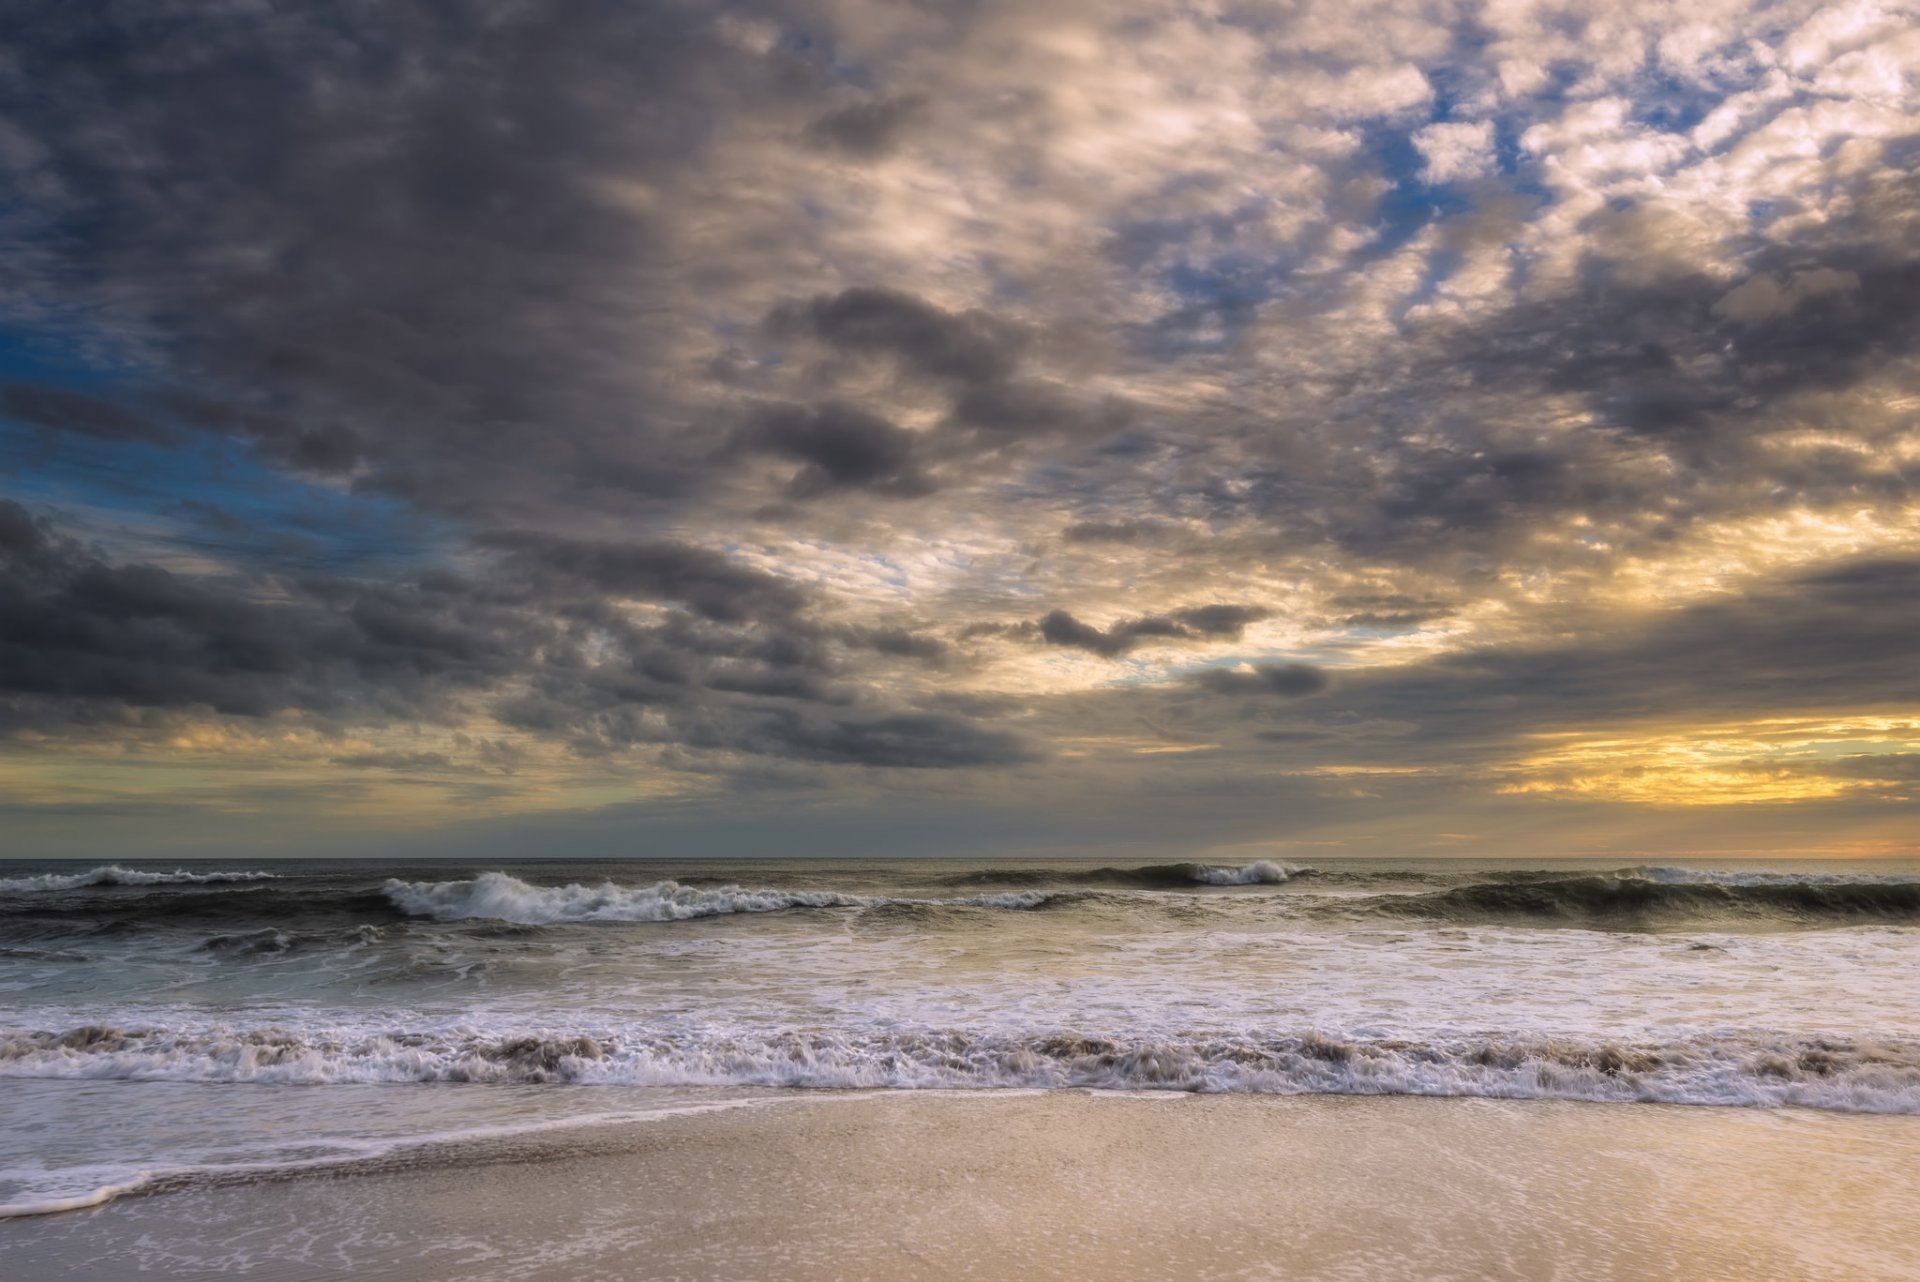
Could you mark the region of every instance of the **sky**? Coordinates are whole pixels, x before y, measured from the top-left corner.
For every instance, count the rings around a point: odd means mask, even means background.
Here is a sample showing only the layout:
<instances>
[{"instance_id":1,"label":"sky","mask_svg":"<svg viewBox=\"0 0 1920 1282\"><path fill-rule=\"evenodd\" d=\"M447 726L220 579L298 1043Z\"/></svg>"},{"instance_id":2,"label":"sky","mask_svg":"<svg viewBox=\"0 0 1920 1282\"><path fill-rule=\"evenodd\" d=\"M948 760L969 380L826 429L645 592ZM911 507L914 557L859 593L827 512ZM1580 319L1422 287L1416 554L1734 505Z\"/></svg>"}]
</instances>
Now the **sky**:
<instances>
[{"instance_id":1,"label":"sky","mask_svg":"<svg viewBox=\"0 0 1920 1282\"><path fill-rule=\"evenodd\" d=\"M306 7L253 0L0 0L0 841L12 855L1116 855L1226 857L1920 855L1920 8L1911 3L1214 2L355 0Z\"/></svg>"}]
</instances>

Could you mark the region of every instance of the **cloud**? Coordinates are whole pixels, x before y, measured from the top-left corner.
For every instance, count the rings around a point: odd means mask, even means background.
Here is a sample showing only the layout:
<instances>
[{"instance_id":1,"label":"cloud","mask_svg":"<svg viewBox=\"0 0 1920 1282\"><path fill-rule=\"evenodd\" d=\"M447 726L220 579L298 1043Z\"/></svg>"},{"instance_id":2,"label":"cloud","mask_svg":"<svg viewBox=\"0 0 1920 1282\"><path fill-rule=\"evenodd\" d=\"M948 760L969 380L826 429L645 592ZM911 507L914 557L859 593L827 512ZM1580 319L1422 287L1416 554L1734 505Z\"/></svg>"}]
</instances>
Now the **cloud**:
<instances>
[{"instance_id":1,"label":"cloud","mask_svg":"<svg viewBox=\"0 0 1920 1282\"><path fill-rule=\"evenodd\" d=\"M775 337L809 336L846 353L893 356L910 372L965 383L990 383L1011 375L1026 339L1021 330L979 309L950 313L910 294L881 287L858 287L798 304L784 304L768 314L765 324Z\"/></svg>"},{"instance_id":2,"label":"cloud","mask_svg":"<svg viewBox=\"0 0 1920 1282\"><path fill-rule=\"evenodd\" d=\"M590 806L626 790L776 812L791 788L975 812L1177 788L1265 799L1281 771L1300 822L1360 804L1509 805L1515 796L1451 770L1537 758L1523 737L1681 715L1722 722L1897 704L1912 692L1889 649L1912 556L1920 271L1911 14L1817 9L1365 4L1219 16L1136 3L901 7L845 2L561 7L401 0L312 9L156 3L46 9L0 67L8 288L0 299L0 465L21 502L0 507L0 640L12 771L36 779L120 736L115 781L186 759L231 790L253 786L215 760L239 742L290 797L334 769L392 784L504 742L522 754L494 805ZM1257 830L1266 801L1219 805L1208 822ZM1356 783L1346 765L1424 772Z\"/></svg>"},{"instance_id":3,"label":"cloud","mask_svg":"<svg viewBox=\"0 0 1920 1282\"><path fill-rule=\"evenodd\" d=\"M380 717L395 712L432 717L455 690L500 680L525 642L517 620L421 588L286 584L278 599L259 599L235 586L186 578L151 565L113 563L9 501L0 501L0 691L34 701L15 710L24 717L43 705L76 716L95 705L159 708L205 707L219 713L258 718L289 710Z\"/></svg>"},{"instance_id":4,"label":"cloud","mask_svg":"<svg viewBox=\"0 0 1920 1282\"><path fill-rule=\"evenodd\" d=\"M1238 639L1248 624L1270 617L1265 608L1244 605L1218 604L1172 612L1164 616L1147 616L1119 621L1104 630L1083 622L1064 610L1053 610L1034 625L1045 644L1082 649L1107 658L1117 658L1138 647L1156 642L1192 642L1215 639Z\"/></svg>"},{"instance_id":5,"label":"cloud","mask_svg":"<svg viewBox=\"0 0 1920 1282\"><path fill-rule=\"evenodd\" d=\"M1859 289L1860 279L1856 273L1828 268L1813 268L1793 273L1784 284L1769 275L1756 275L1729 291L1713 307L1714 314L1739 322L1755 322L1769 320L1790 313L1804 302Z\"/></svg>"},{"instance_id":6,"label":"cloud","mask_svg":"<svg viewBox=\"0 0 1920 1282\"><path fill-rule=\"evenodd\" d=\"M811 410L796 406L769 406L757 413L752 423L734 436L735 448L796 459L804 465L788 484L789 493L798 498L815 497L841 488L856 488L901 497L917 497L931 492L936 484L920 470L917 460L918 437L883 419L850 406L831 403Z\"/></svg>"},{"instance_id":7,"label":"cloud","mask_svg":"<svg viewBox=\"0 0 1920 1282\"><path fill-rule=\"evenodd\" d=\"M1425 161L1422 176L1426 182L1437 184L1483 177L1492 172L1497 162L1494 153L1494 127L1491 121L1438 122L1417 130L1412 137L1413 144Z\"/></svg>"},{"instance_id":8,"label":"cloud","mask_svg":"<svg viewBox=\"0 0 1920 1282\"><path fill-rule=\"evenodd\" d=\"M1293 663L1281 665L1258 665L1242 668L1207 668L1193 675L1192 682L1210 693L1225 695L1277 695L1294 698L1321 693L1328 688L1329 682L1325 671L1308 664Z\"/></svg>"},{"instance_id":9,"label":"cloud","mask_svg":"<svg viewBox=\"0 0 1920 1282\"><path fill-rule=\"evenodd\" d=\"M36 426L106 440L166 440L171 433L149 419L109 401L49 386L16 383L0 386L0 417L10 418Z\"/></svg>"},{"instance_id":10,"label":"cloud","mask_svg":"<svg viewBox=\"0 0 1920 1282\"><path fill-rule=\"evenodd\" d=\"M916 769L956 768L1020 764L1036 757L1015 735L983 729L959 719L937 714L912 714L861 721L840 719L809 721L783 716L770 717L760 729L779 755L834 763Z\"/></svg>"},{"instance_id":11,"label":"cloud","mask_svg":"<svg viewBox=\"0 0 1920 1282\"><path fill-rule=\"evenodd\" d=\"M740 622L750 618L788 616L800 610L805 595L794 585L774 575L740 565L709 549L669 543L623 543L569 539L526 531L501 531L485 535L484 544L507 551L510 563L537 581L555 579L611 596L678 602L703 617L721 623Z\"/></svg>"},{"instance_id":12,"label":"cloud","mask_svg":"<svg viewBox=\"0 0 1920 1282\"><path fill-rule=\"evenodd\" d=\"M889 154L898 144L902 133L924 109L926 102L924 95L906 94L901 96L857 102L832 110L814 119L804 131L806 139L817 146L840 151L859 159L875 159Z\"/></svg>"}]
</instances>

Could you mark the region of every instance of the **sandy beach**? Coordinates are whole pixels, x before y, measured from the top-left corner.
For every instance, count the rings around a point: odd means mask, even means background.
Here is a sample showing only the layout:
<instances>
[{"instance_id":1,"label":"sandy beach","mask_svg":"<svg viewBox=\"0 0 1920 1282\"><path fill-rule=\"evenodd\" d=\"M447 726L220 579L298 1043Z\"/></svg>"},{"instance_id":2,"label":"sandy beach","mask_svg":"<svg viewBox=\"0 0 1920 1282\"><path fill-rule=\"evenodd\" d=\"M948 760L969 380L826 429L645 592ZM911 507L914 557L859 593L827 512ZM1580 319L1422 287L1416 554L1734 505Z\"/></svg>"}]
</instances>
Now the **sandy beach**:
<instances>
[{"instance_id":1,"label":"sandy beach","mask_svg":"<svg viewBox=\"0 0 1920 1282\"><path fill-rule=\"evenodd\" d=\"M795 1095L620 1127L553 1131L528 1139L444 1147L328 1174L138 1196L96 1210L0 1223L0 1269L18 1279L239 1276L278 1282L346 1276L409 1279L873 1279L1029 1278L1212 1279L1903 1279L1920 1277L1911 1228L1920 1209L1920 1118L1532 1101L1100 1094L1096 1092Z\"/></svg>"}]
</instances>

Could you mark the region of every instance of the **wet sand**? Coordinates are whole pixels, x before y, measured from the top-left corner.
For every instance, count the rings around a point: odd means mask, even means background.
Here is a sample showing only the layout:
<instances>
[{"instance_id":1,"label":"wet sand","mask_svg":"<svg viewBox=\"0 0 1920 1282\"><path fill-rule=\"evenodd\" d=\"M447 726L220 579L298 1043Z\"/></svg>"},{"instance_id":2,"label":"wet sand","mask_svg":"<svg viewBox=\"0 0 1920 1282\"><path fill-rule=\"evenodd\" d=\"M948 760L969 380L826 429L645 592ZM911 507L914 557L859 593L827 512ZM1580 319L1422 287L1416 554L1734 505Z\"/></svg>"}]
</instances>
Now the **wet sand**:
<instances>
[{"instance_id":1,"label":"wet sand","mask_svg":"<svg viewBox=\"0 0 1920 1282\"><path fill-rule=\"evenodd\" d=\"M1455 1099L898 1093L808 1096L615 1127L437 1149L349 1172L136 1197L95 1210L0 1223L0 1276L24 1279L243 1276L253 1279L796 1279L1448 1279L1920 1279L1920 1118L1777 1111Z\"/></svg>"}]
</instances>

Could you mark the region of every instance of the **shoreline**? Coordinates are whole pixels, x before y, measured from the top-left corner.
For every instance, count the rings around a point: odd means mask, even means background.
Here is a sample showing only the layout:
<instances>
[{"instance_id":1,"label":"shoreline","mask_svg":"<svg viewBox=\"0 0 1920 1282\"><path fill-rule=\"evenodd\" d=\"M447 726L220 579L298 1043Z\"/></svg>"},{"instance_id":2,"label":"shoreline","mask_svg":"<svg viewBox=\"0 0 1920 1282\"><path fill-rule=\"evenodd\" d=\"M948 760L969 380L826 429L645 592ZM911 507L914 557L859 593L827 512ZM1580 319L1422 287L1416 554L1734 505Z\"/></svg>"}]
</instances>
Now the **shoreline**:
<instances>
[{"instance_id":1,"label":"shoreline","mask_svg":"<svg viewBox=\"0 0 1920 1282\"><path fill-rule=\"evenodd\" d=\"M352 1273L436 1282L443 1279L957 1278L1568 1278L1920 1279L1906 1232L1920 1210L1920 1118L1636 1104L1348 1096L1279 1097L1059 1091L810 1093L678 1111L637 1121L425 1146L347 1166L136 1195L95 1208L0 1222L0 1260L11 1274L53 1280L199 1276L238 1269L267 1282L295 1282Z\"/></svg>"}]
</instances>

